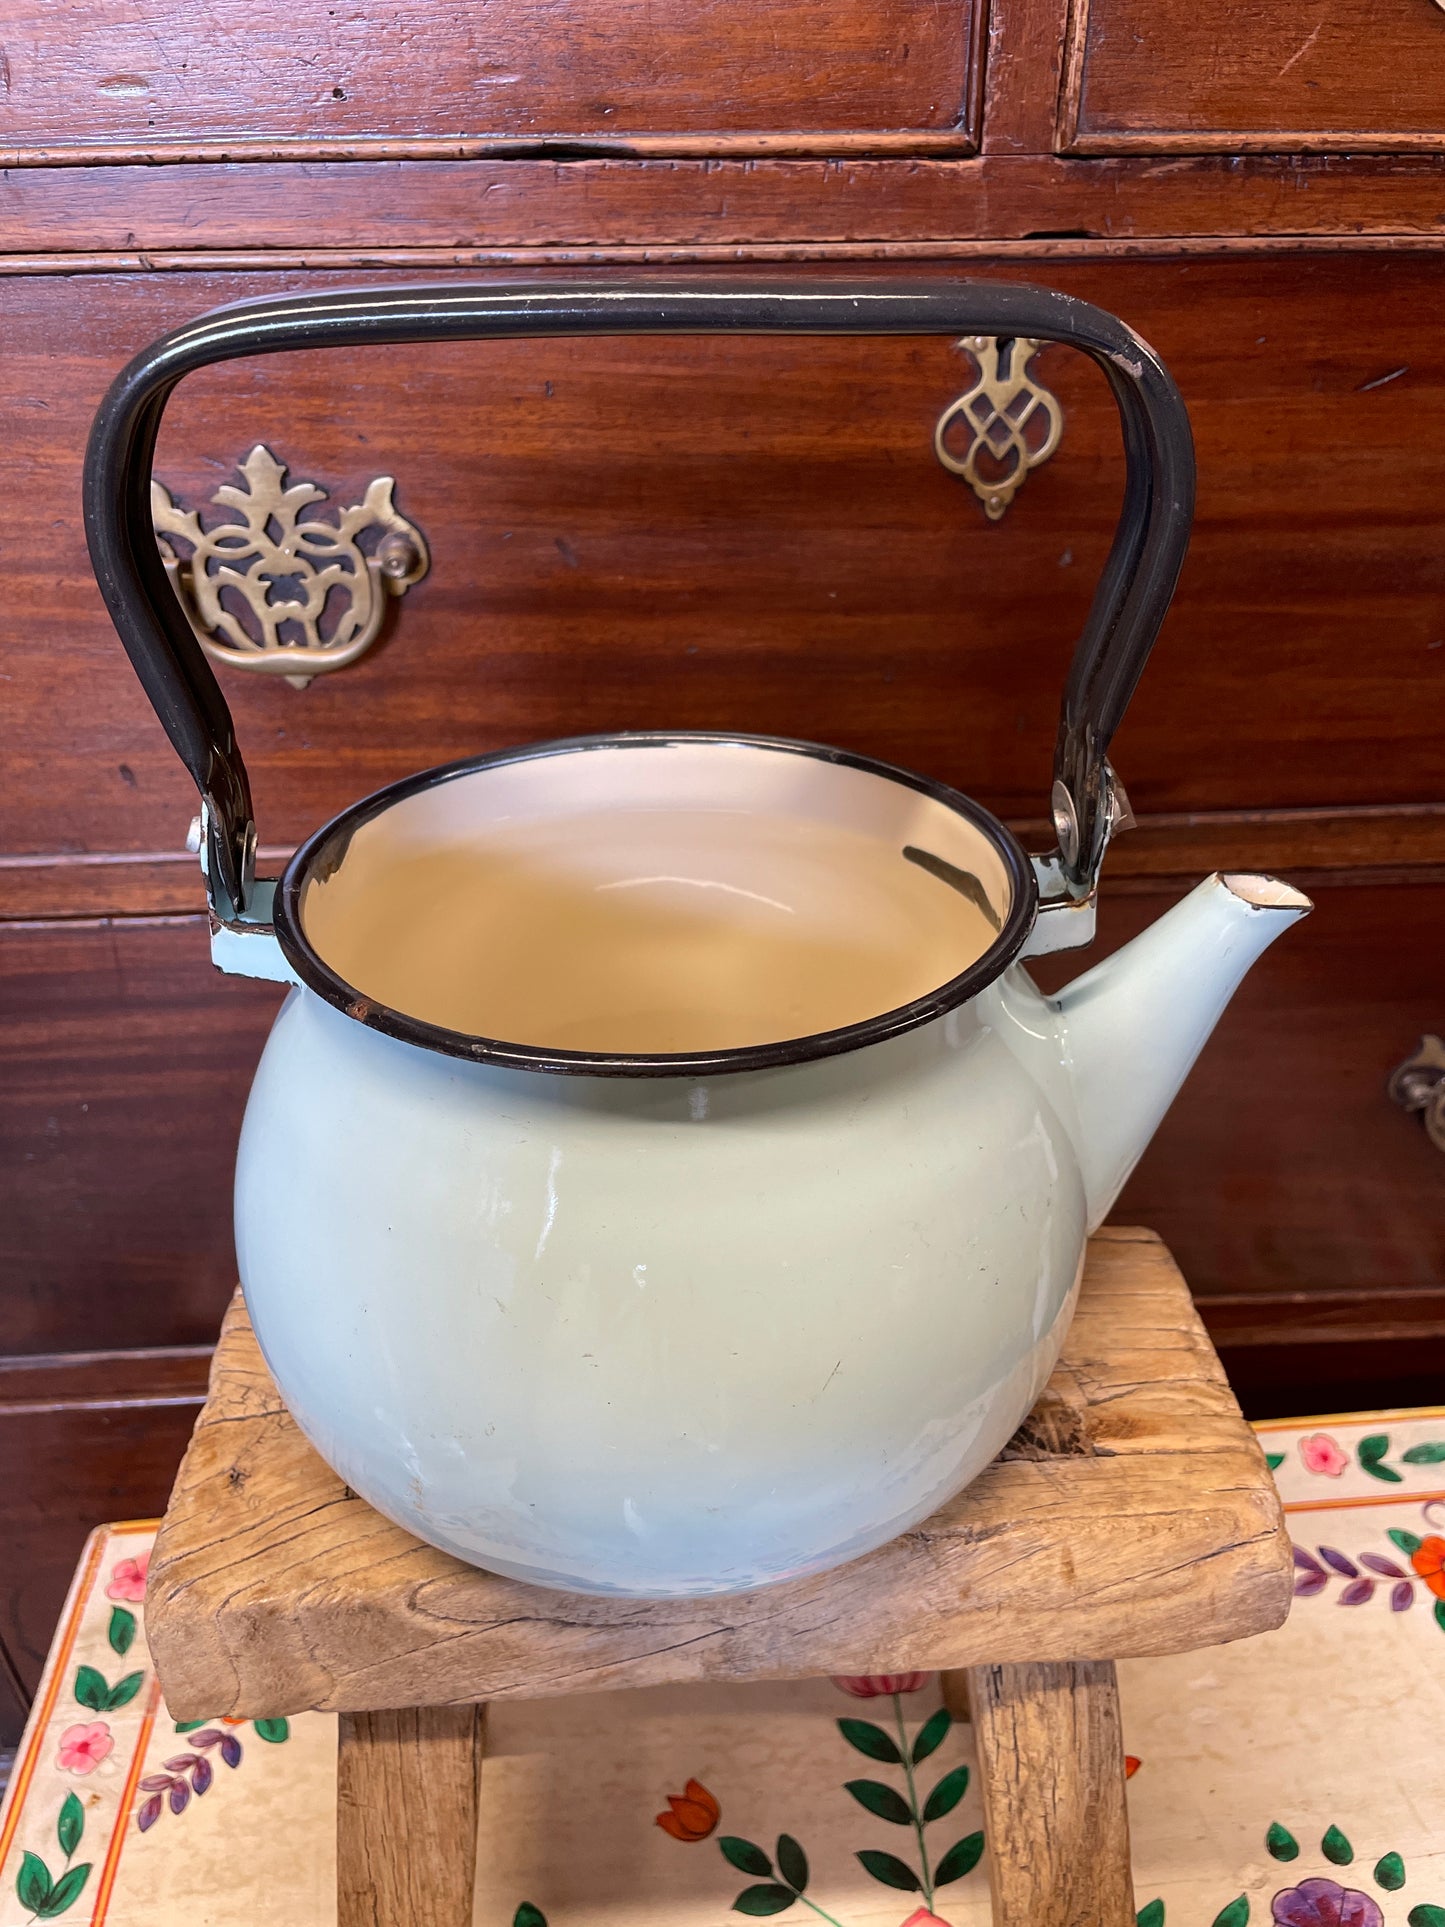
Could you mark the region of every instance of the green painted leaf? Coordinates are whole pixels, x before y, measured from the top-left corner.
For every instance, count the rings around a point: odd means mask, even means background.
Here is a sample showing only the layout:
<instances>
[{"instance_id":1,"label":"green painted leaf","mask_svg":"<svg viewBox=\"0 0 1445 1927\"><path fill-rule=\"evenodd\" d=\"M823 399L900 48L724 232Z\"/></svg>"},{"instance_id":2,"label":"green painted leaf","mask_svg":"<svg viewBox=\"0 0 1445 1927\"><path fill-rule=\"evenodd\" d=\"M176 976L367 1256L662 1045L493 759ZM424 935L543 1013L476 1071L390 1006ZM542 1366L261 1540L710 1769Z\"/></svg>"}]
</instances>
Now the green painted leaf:
<instances>
[{"instance_id":1,"label":"green painted leaf","mask_svg":"<svg viewBox=\"0 0 1445 1927\"><path fill-rule=\"evenodd\" d=\"M1157 1898L1147 1903L1138 1913L1136 1917L1137 1927L1164 1927L1165 1917L1165 1906L1162 1899Z\"/></svg>"},{"instance_id":2,"label":"green painted leaf","mask_svg":"<svg viewBox=\"0 0 1445 1927\"><path fill-rule=\"evenodd\" d=\"M959 1840L940 1860L934 1873L934 1885L939 1886L951 1883L969 1873L978 1863L984 1848L984 1835L980 1830Z\"/></svg>"},{"instance_id":3,"label":"green painted leaf","mask_svg":"<svg viewBox=\"0 0 1445 1927\"><path fill-rule=\"evenodd\" d=\"M70 1792L66 1796L59 1813L57 1824L57 1836L62 1851L67 1860L73 1856L81 1840L84 1830L84 1811L80 1801L74 1792Z\"/></svg>"},{"instance_id":4,"label":"green painted leaf","mask_svg":"<svg viewBox=\"0 0 1445 1927\"><path fill-rule=\"evenodd\" d=\"M777 1883L764 1883L748 1887L739 1894L733 1904L733 1911L755 1917L779 1914L795 1903L796 1896L790 1889Z\"/></svg>"},{"instance_id":5,"label":"green painted leaf","mask_svg":"<svg viewBox=\"0 0 1445 1927\"><path fill-rule=\"evenodd\" d=\"M1266 1834L1265 1844L1269 1853L1276 1861L1285 1862L1293 1861L1299 1856L1300 1850L1299 1844L1295 1837L1278 1822L1271 1822Z\"/></svg>"},{"instance_id":6,"label":"green painted leaf","mask_svg":"<svg viewBox=\"0 0 1445 1927\"><path fill-rule=\"evenodd\" d=\"M252 1722L256 1736L265 1741L278 1744L287 1741L289 1737L289 1721L284 1717L274 1719L259 1719Z\"/></svg>"},{"instance_id":7,"label":"green painted leaf","mask_svg":"<svg viewBox=\"0 0 1445 1927\"><path fill-rule=\"evenodd\" d=\"M1438 1625L1445 1631L1445 1599L1437 1598L1434 1603L1434 1616Z\"/></svg>"},{"instance_id":8,"label":"green painted leaf","mask_svg":"<svg viewBox=\"0 0 1445 1927\"><path fill-rule=\"evenodd\" d=\"M1218 1913L1211 1927L1244 1927L1249 1917L1250 1908L1247 1895L1241 1894Z\"/></svg>"},{"instance_id":9,"label":"green painted leaf","mask_svg":"<svg viewBox=\"0 0 1445 1927\"><path fill-rule=\"evenodd\" d=\"M1339 1866L1351 1864L1354 1858L1354 1851L1349 1839L1332 1823L1327 1829L1321 1840L1321 1851L1332 1864Z\"/></svg>"},{"instance_id":10,"label":"green painted leaf","mask_svg":"<svg viewBox=\"0 0 1445 1927\"><path fill-rule=\"evenodd\" d=\"M21 1905L33 1913L39 1913L50 1898L53 1888L50 1874L44 1862L32 1852L24 1851L21 1868L16 1881L16 1893Z\"/></svg>"},{"instance_id":11,"label":"green painted leaf","mask_svg":"<svg viewBox=\"0 0 1445 1927\"><path fill-rule=\"evenodd\" d=\"M718 1842L719 1848L728 1862L743 1872L760 1876L771 1876L773 1871L772 1862L763 1850L754 1844L736 1836L721 1836Z\"/></svg>"},{"instance_id":12,"label":"green painted leaf","mask_svg":"<svg viewBox=\"0 0 1445 1927\"><path fill-rule=\"evenodd\" d=\"M1357 1452L1360 1463L1367 1467L1383 1458L1389 1448L1389 1436L1382 1434L1373 1434L1361 1439L1357 1446Z\"/></svg>"},{"instance_id":13,"label":"green painted leaf","mask_svg":"<svg viewBox=\"0 0 1445 1927\"><path fill-rule=\"evenodd\" d=\"M1272 1472L1278 1469L1283 1463L1286 1455L1282 1453L1265 1453L1268 1468ZM1144 1914L1148 1912L1148 1907L1139 1914L1138 1919L1141 1924L1144 1920ZM1150 1903L1151 1906L1158 1904L1161 1910L1159 1917L1162 1921L1162 1902Z\"/></svg>"},{"instance_id":14,"label":"green painted leaf","mask_svg":"<svg viewBox=\"0 0 1445 1927\"><path fill-rule=\"evenodd\" d=\"M860 1805L881 1819L900 1825L910 1825L914 1818L908 1804L896 1790L882 1783L865 1779L846 1782L845 1788Z\"/></svg>"},{"instance_id":15,"label":"green painted leaf","mask_svg":"<svg viewBox=\"0 0 1445 1927\"><path fill-rule=\"evenodd\" d=\"M1394 1892L1402 1888L1406 1880L1406 1873L1403 1859L1397 1851L1391 1851L1382 1856L1373 1869L1373 1877L1376 1883L1386 1891Z\"/></svg>"},{"instance_id":16,"label":"green painted leaf","mask_svg":"<svg viewBox=\"0 0 1445 1927\"><path fill-rule=\"evenodd\" d=\"M902 1757L896 1744L883 1730L870 1722L852 1718L842 1718L837 1722L840 1733L851 1746L871 1759L893 1765L902 1764Z\"/></svg>"},{"instance_id":17,"label":"green painted leaf","mask_svg":"<svg viewBox=\"0 0 1445 1927\"><path fill-rule=\"evenodd\" d=\"M962 1798L969 1784L969 1767L961 1764L941 1779L930 1794L924 1808L922 1817L925 1823L935 1821L953 1810Z\"/></svg>"},{"instance_id":18,"label":"green painted leaf","mask_svg":"<svg viewBox=\"0 0 1445 1927\"><path fill-rule=\"evenodd\" d=\"M1423 1442L1409 1448L1401 1454L1403 1462L1410 1464L1432 1464L1445 1463L1445 1441Z\"/></svg>"},{"instance_id":19,"label":"green painted leaf","mask_svg":"<svg viewBox=\"0 0 1445 1927\"><path fill-rule=\"evenodd\" d=\"M137 1624L135 1615L123 1607L117 1605L112 1608L108 1631L109 1644L116 1654L123 1657L129 1650L134 1640Z\"/></svg>"},{"instance_id":20,"label":"green painted leaf","mask_svg":"<svg viewBox=\"0 0 1445 1927\"><path fill-rule=\"evenodd\" d=\"M952 1717L947 1707L940 1707L923 1725L914 1742L911 1756L913 1765L919 1764L934 1752L948 1733L952 1722Z\"/></svg>"},{"instance_id":21,"label":"green painted leaf","mask_svg":"<svg viewBox=\"0 0 1445 1927\"><path fill-rule=\"evenodd\" d=\"M1445 1908L1429 1903L1423 1903L1411 1909L1407 1919L1408 1927L1445 1927Z\"/></svg>"},{"instance_id":22,"label":"green painted leaf","mask_svg":"<svg viewBox=\"0 0 1445 1927\"><path fill-rule=\"evenodd\" d=\"M127 1704L136 1697L144 1681L145 1676L143 1671L137 1671L123 1677L108 1693L102 1711L113 1711Z\"/></svg>"},{"instance_id":23,"label":"green painted leaf","mask_svg":"<svg viewBox=\"0 0 1445 1927\"><path fill-rule=\"evenodd\" d=\"M102 1674L89 1665L81 1665L77 1671L74 1686L74 1696L83 1707L95 1712L105 1711L108 1694L107 1684Z\"/></svg>"},{"instance_id":24,"label":"green painted leaf","mask_svg":"<svg viewBox=\"0 0 1445 1927\"><path fill-rule=\"evenodd\" d=\"M539 1908L529 1901L524 1901L517 1908L513 1918L512 1927L547 1927L546 1917Z\"/></svg>"},{"instance_id":25,"label":"green painted leaf","mask_svg":"<svg viewBox=\"0 0 1445 1927\"><path fill-rule=\"evenodd\" d=\"M1401 1474L1392 1467L1378 1462L1363 1462L1362 1469L1367 1473L1383 1482L1398 1483L1403 1482Z\"/></svg>"},{"instance_id":26,"label":"green painted leaf","mask_svg":"<svg viewBox=\"0 0 1445 1927\"><path fill-rule=\"evenodd\" d=\"M887 1886L905 1891L921 1891L921 1882L908 1866L892 1854L876 1850L862 1850L855 1855L864 1868L874 1879ZM940 1877L935 1874L935 1885Z\"/></svg>"},{"instance_id":27,"label":"green painted leaf","mask_svg":"<svg viewBox=\"0 0 1445 1927\"><path fill-rule=\"evenodd\" d=\"M807 1887L809 1876L808 1862L801 1846L792 1836L785 1833L777 1837L776 1856L779 1875L796 1893L801 1894Z\"/></svg>"},{"instance_id":28,"label":"green painted leaf","mask_svg":"<svg viewBox=\"0 0 1445 1927\"><path fill-rule=\"evenodd\" d=\"M197 1730L213 1722L204 1719L174 1723L174 1732L179 1735L186 1734Z\"/></svg>"},{"instance_id":29,"label":"green painted leaf","mask_svg":"<svg viewBox=\"0 0 1445 1927\"><path fill-rule=\"evenodd\" d=\"M1387 1535L1394 1544L1407 1556L1412 1556L1419 1548L1422 1542L1419 1537L1402 1529L1390 1528Z\"/></svg>"},{"instance_id":30,"label":"green painted leaf","mask_svg":"<svg viewBox=\"0 0 1445 1927\"><path fill-rule=\"evenodd\" d=\"M56 1882L48 1900L38 1911L41 1919L53 1919L69 1909L79 1898L91 1870L91 1863L84 1863L70 1869Z\"/></svg>"}]
</instances>

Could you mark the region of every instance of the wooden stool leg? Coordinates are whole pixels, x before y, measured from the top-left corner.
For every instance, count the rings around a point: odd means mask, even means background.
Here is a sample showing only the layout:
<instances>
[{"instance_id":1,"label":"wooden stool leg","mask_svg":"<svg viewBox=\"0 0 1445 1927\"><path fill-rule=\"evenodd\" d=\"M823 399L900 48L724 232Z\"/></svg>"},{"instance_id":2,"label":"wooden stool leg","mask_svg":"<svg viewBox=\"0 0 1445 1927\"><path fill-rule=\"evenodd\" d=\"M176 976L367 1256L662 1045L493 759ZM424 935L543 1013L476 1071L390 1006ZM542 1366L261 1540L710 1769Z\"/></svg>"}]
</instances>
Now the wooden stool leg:
<instances>
[{"instance_id":1,"label":"wooden stool leg","mask_svg":"<svg viewBox=\"0 0 1445 1927\"><path fill-rule=\"evenodd\" d=\"M479 1788L485 1729L485 1706L444 1706L340 1715L338 1763L337 1927L471 1927L476 1856Z\"/></svg>"},{"instance_id":2,"label":"wooden stool leg","mask_svg":"<svg viewBox=\"0 0 1445 1927\"><path fill-rule=\"evenodd\" d=\"M1133 1927L1135 1919L1125 1793L1125 1773L1116 1672L1112 1661L988 1666L970 1669L969 1689L985 1813L995 1927Z\"/></svg>"}]
</instances>

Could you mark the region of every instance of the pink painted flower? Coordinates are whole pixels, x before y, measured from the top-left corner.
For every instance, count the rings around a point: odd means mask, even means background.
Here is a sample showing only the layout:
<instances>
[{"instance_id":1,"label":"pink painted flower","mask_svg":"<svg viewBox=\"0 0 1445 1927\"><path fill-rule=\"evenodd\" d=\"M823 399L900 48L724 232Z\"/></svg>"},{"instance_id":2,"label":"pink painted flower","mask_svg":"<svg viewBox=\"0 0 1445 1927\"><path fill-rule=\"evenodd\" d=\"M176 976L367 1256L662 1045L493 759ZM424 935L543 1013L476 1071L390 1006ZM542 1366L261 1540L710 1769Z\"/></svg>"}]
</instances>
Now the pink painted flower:
<instances>
[{"instance_id":1,"label":"pink painted flower","mask_svg":"<svg viewBox=\"0 0 1445 1927\"><path fill-rule=\"evenodd\" d=\"M864 1699L920 1691L932 1676L926 1672L903 1673L867 1676L831 1676L833 1684L849 1695Z\"/></svg>"},{"instance_id":2,"label":"pink painted flower","mask_svg":"<svg viewBox=\"0 0 1445 1927\"><path fill-rule=\"evenodd\" d=\"M902 1927L948 1927L948 1925L924 1906L919 1906L902 1925Z\"/></svg>"},{"instance_id":3,"label":"pink painted flower","mask_svg":"<svg viewBox=\"0 0 1445 1927\"><path fill-rule=\"evenodd\" d=\"M108 1724L102 1720L87 1724L77 1724L66 1729L61 1735L58 1753L58 1764L61 1769L81 1774L89 1774L113 1751L114 1741Z\"/></svg>"},{"instance_id":4,"label":"pink painted flower","mask_svg":"<svg viewBox=\"0 0 1445 1927\"><path fill-rule=\"evenodd\" d=\"M1299 1441L1298 1449L1305 1468L1311 1473L1339 1478L1350 1463L1349 1456L1329 1434L1316 1433Z\"/></svg>"},{"instance_id":5,"label":"pink painted flower","mask_svg":"<svg viewBox=\"0 0 1445 1927\"><path fill-rule=\"evenodd\" d=\"M1274 1894L1271 1904L1272 1917L1278 1927L1383 1927L1383 1913L1372 1897L1358 1890L1348 1889L1329 1879L1313 1878Z\"/></svg>"},{"instance_id":6,"label":"pink painted flower","mask_svg":"<svg viewBox=\"0 0 1445 1927\"><path fill-rule=\"evenodd\" d=\"M106 1596L114 1601L140 1602L144 1601L149 1555L149 1548L134 1558L121 1559L113 1568L110 1582L106 1589Z\"/></svg>"}]
</instances>

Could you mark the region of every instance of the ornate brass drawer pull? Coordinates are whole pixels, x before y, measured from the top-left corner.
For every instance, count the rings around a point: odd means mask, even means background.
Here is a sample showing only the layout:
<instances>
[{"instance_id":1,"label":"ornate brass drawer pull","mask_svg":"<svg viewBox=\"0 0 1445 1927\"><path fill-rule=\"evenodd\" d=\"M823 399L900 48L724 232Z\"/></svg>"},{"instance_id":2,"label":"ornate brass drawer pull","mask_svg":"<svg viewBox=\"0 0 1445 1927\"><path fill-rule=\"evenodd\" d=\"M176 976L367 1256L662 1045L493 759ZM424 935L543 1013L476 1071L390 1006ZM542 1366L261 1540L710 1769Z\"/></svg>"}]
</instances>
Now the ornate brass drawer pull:
<instances>
[{"instance_id":1,"label":"ornate brass drawer pull","mask_svg":"<svg viewBox=\"0 0 1445 1927\"><path fill-rule=\"evenodd\" d=\"M326 491L307 481L285 486L286 469L264 444L256 445L239 468L245 487L222 485L210 500L240 514L205 529L197 512L181 509L161 483L151 481L152 517L165 566L200 642L212 660L255 673L281 675L296 687L354 662L370 648L382 625L388 596L399 596L428 573L431 558L422 532L393 507L394 478L382 475L371 482L360 505L336 509L334 521L305 516L306 509L328 500ZM183 557L174 546L177 541L190 549Z\"/></svg>"},{"instance_id":2,"label":"ornate brass drawer pull","mask_svg":"<svg viewBox=\"0 0 1445 1927\"><path fill-rule=\"evenodd\" d=\"M974 359L979 379L941 413L934 431L934 449L940 464L969 483L991 521L1000 521L1030 471L1048 460L1058 447L1063 427L1063 412L1056 396L1028 372L1041 341L1025 337L969 336L958 343ZM962 441L961 453L949 446L951 439ZM981 459L989 472L980 473Z\"/></svg>"},{"instance_id":3,"label":"ornate brass drawer pull","mask_svg":"<svg viewBox=\"0 0 1445 1927\"><path fill-rule=\"evenodd\" d=\"M1392 1073L1387 1086L1390 1098L1407 1111L1420 1114L1430 1140L1440 1151L1445 1151L1445 1039L1428 1033L1421 1040L1416 1052Z\"/></svg>"}]
</instances>

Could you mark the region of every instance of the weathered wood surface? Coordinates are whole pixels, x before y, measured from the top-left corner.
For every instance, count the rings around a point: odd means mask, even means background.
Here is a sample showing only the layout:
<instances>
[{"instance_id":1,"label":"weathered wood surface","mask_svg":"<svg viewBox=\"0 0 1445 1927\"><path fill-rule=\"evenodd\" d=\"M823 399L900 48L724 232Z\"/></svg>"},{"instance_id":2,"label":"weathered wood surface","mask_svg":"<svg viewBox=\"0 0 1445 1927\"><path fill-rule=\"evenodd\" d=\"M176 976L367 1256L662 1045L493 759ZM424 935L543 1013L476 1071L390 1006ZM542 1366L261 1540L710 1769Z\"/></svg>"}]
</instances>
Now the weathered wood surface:
<instances>
[{"instance_id":1,"label":"weathered wood surface","mask_svg":"<svg viewBox=\"0 0 1445 1927\"><path fill-rule=\"evenodd\" d=\"M1125 1770L1116 1671L1112 1661L1000 1665L971 1669L969 1686L988 1844L994 1927L1133 1927L1135 1917L1125 1796Z\"/></svg>"},{"instance_id":2,"label":"weathered wood surface","mask_svg":"<svg viewBox=\"0 0 1445 1927\"><path fill-rule=\"evenodd\" d=\"M442 1706L343 1715L340 1721L337 1784L337 1927L471 1927L486 1708L482 1706Z\"/></svg>"},{"instance_id":3,"label":"weathered wood surface","mask_svg":"<svg viewBox=\"0 0 1445 1927\"><path fill-rule=\"evenodd\" d=\"M1015 1661L1105 1658L1195 1649L1277 1626L1289 1608L1289 1547L1273 1485L1170 1256L1153 1233L1114 1229L1094 1239L1066 1354L1034 1412L999 1459L967 1491L895 1542L832 1573L733 1598L642 1602L550 1592L475 1570L421 1543L351 1494L304 1441L265 1370L241 1300L232 1305L217 1352L210 1392L151 1558L147 1634L174 1717L281 1715L310 1707L345 1710L538 1696L716 1678L780 1678Z\"/></svg>"}]
</instances>

